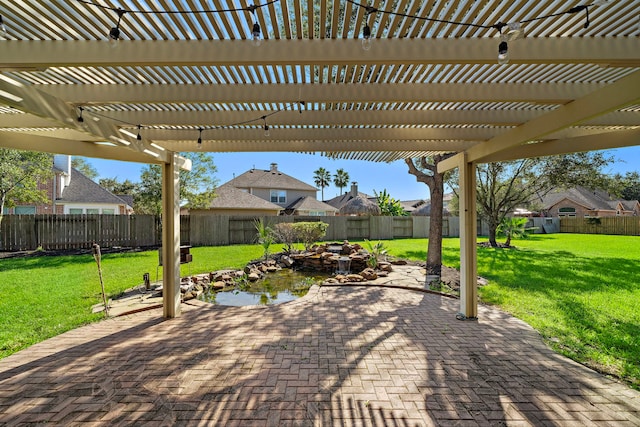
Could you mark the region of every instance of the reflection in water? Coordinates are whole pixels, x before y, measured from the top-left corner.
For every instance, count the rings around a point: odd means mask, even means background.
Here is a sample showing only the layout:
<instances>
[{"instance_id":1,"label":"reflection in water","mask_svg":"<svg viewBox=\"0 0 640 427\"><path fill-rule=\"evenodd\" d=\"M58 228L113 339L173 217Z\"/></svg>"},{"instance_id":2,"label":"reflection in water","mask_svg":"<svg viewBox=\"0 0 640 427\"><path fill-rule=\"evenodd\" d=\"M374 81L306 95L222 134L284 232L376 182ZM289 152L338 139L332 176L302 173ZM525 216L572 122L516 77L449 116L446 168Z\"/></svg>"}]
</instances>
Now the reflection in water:
<instances>
[{"instance_id":1,"label":"reflection in water","mask_svg":"<svg viewBox=\"0 0 640 427\"><path fill-rule=\"evenodd\" d=\"M254 283L240 284L221 291L204 293L197 298L203 301L219 305L236 306L259 305L271 305L294 300L307 294L310 287L314 284L321 282L329 276L321 273L296 271L289 269L283 269L276 272L267 274L265 278Z\"/></svg>"}]
</instances>

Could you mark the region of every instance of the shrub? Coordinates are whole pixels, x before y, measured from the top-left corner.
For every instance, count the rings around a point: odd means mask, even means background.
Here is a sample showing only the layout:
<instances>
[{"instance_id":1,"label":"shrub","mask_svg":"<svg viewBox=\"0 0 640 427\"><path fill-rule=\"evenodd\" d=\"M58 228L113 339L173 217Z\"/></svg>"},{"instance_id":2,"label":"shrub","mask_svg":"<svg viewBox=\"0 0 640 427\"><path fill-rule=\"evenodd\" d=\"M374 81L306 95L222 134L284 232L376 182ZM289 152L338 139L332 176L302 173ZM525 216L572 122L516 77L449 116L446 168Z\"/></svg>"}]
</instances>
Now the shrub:
<instances>
[{"instance_id":1,"label":"shrub","mask_svg":"<svg viewBox=\"0 0 640 427\"><path fill-rule=\"evenodd\" d=\"M296 233L296 231L293 226L293 223L279 223L274 226L273 230L273 234L276 241L285 245L283 250L288 253L292 253L294 250L293 246L298 240Z\"/></svg>"},{"instance_id":2,"label":"shrub","mask_svg":"<svg viewBox=\"0 0 640 427\"><path fill-rule=\"evenodd\" d=\"M305 250L309 250L314 243L323 239L329 224L322 222L299 222L293 224L293 227L297 241L303 243Z\"/></svg>"}]
</instances>

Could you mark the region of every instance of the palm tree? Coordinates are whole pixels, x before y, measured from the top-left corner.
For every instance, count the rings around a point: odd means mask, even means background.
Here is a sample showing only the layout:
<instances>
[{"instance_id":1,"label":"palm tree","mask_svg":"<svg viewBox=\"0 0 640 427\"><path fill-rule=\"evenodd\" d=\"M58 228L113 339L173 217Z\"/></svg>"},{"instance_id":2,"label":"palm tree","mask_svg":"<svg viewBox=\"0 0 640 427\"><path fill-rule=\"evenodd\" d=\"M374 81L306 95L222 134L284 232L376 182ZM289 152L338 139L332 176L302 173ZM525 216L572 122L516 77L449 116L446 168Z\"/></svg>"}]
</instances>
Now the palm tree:
<instances>
[{"instance_id":1,"label":"palm tree","mask_svg":"<svg viewBox=\"0 0 640 427\"><path fill-rule=\"evenodd\" d=\"M334 175L333 180L333 182L336 187L340 189L340 196L341 194L342 196L343 192L342 190L346 187L348 183L350 178L348 172L347 172L342 169L338 169Z\"/></svg>"},{"instance_id":2,"label":"palm tree","mask_svg":"<svg viewBox=\"0 0 640 427\"><path fill-rule=\"evenodd\" d=\"M314 181L315 185L321 188L322 201L324 199L324 188L329 186L331 182L331 176L330 172L322 167L319 167L314 173Z\"/></svg>"}]
</instances>

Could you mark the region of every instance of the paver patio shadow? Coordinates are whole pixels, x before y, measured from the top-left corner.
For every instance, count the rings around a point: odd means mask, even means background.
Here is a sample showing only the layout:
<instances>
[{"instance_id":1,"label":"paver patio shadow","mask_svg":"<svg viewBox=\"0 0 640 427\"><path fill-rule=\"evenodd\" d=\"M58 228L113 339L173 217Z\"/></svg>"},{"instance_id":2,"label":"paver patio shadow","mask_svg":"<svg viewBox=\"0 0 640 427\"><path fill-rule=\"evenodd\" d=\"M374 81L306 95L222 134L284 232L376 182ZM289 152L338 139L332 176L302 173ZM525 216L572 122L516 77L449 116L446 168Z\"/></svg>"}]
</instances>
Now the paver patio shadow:
<instances>
[{"instance_id":1,"label":"paver patio shadow","mask_svg":"<svg viewBox=\"0 0 640 427\"><path fill-rule=\"evenodd\" d=\"M45 424L162 425L316 426L547 425L640 425L640 394L550 351L542 342L538 334L522 322L493 308L481 307L479 322L455 321L458 301L414 291L366 287L318 288L296 302L269 307L188 306L181 318L162 321L157 310L96 323L65 333L0 361L0 423L8 425Z\"/></svg>"}]
</instances>

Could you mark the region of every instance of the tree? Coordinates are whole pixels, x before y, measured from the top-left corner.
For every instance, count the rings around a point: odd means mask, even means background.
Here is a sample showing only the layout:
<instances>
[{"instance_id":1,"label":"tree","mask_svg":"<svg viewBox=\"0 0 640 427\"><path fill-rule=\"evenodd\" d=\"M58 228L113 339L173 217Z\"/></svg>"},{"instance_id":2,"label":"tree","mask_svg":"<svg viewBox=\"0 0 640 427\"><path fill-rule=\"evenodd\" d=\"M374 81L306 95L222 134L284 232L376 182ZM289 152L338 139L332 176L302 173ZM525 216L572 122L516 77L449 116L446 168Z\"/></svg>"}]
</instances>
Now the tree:
<instances>
[{"instance_id":1,"label":"tree","mask_svg":"<svg viewBox=\"0 0 640 427\"><path fill-rule=\"evenodd\" d=\"M117 180L117 176L112 178L104 178L99 180L99 185L114 194L119 195L136 195L139 191L140 187L140 183L135 183L127 179L121 182Z\"/></svg>"},{"instance_id":2,"label":"tree","mask_svg":"<svg viewBox=\"0 0 640 427\"><path fill-rule=\"evenodd\" d=\"M73 168L79 171L84 175L90 179L95 180L99 176L98 172L85 158L79 157L72 157L71 164Z\"/></svg>"},{"instance_id":3,"label":"tree","mask_svg":"<svg viewBox=\"0 0 640 427\"><path fill-rule=\"evenodd\" d=\"M447 158L452 156L452 154L441 154L430 157L423 157L415 159L404 159L409 168L409 173L415 176L417 181L425 183L429 187L431 207L429 232L426 267L427 274L440 276L442 264L442 240L444 196L444 191L445 173L437 173L437 167L439 163Z\"/></svg>"},{"instance_id":4,"label":"tree","mask_svg":"<svg viewBox=\"0 0 640 427\"><path fill-rule=\"evenodd\" d=\"M48 202L46 191L38 189L38 183L49 179L52 175L52 155L45 153L7 149L0 149L0 223L2 220L5 204L8 207L12 207L19 203L27 203Z\"/></svg>"},{"instance_id":5,"label":"tree","mask_svg":"<svg viewBox=\"0 0 640 427\"><path fill-rule=\"evenodd\" d=\"M610 183L609 181L608 191L625 200L640 200L640 174L634 171L632 172L627 172L623 177L620 173L610 177Z\"/></svg>"},{"instance_id":6,"label":"tree","mask_svg":"<svg viewBox=\"0 0 640 427\"><path fill-rule=\"evenodd\" d=\"M477 165L477 207L479 215L488 223L489 233L489 241L492 246L497 247L496 235L498 227L505 217L510 214L518 207L532 207L554 188L564 187L583 186L589 188L604 188L607 182L606 176L600 170L612 161L612 157L607 157L600 151L590 153L578 153L563 155ZM456 189L455 182L451 182L452 188Z\"/></svg>"},{"instance_id":7,"label":"tree","mask_svg":"<svg viewBox=\"0 0 640 427\"><path fill-rule=\"evenodd\" d=\"M378 205L380 208L382 216L405 216L408 214L401 205L399 200L392 198L387 192L385 188L381 193L376 193L374 189L374 192Z\"/></svg>"},{"instance_id":8,"label":"tree","mask_svg":"<svg viewBox=\"0 0 640 427\"><path fill-rule=\"evenodd\" d=\"M334 185L338 188L340 189L340 195L344 194L343 193L343 188L344 188L348 185L350 178L349 174L345 171L342 169L338 169L334 175L333 180Z\"/></svg>"},{"instance_id":9,"label":"tree","mask_svg":"<svg viewBox=\"0 0 640 427\"><path fill-rule=\"evenodd\" d=\"M314 182L317 186L321 188L321 197L324 202L324 188L329 186L331 182L331 173L327 170L320 166L314 173Z\"/></svg>"},{"instance_id":10,"label":"tree","mask_svg":"<svg viewBox=\"0 0 640 427\"><path fill-rule=\"evenodd\" d=\"M189 158L192 162L192 167L191 171L180 170L180 200L186 202L190 208L206 208L211 202L215 196L215 188L217 181L214 177L216 170L212 156L207 153L182 153L183 157ZM154 214L159 215L162 209L162 171L160 165L149 165L142 169L140 187L137 199L136 211L140 213Z\"/></svg>"}]
</instances>

